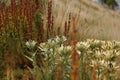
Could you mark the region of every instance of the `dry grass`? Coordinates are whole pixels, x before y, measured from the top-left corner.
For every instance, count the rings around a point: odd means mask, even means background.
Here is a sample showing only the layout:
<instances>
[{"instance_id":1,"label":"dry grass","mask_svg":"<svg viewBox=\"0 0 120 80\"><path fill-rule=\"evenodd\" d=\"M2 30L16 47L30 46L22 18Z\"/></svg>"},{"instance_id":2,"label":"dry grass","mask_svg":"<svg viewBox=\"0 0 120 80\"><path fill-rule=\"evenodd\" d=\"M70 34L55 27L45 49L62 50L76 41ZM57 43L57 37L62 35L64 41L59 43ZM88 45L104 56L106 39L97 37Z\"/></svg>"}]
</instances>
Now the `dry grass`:
<instances>
[{"instance_id":1,"label":"dry grass","mask_svg":"<svg viewBox=\"0 0 120 80\"><path fill-rule=\"evenodd\" d=\"M120 30L120 25L119 20L120 22L120 16L118 11L115 11L108 8L107 6L99 4L90 0L69 0L71 1L65 0L67 1L63 0L54 0L54 8L55 22L54 26L57 27L64 27L64 22L67 20L68 16L69 13L73 13L74 15L78 14L79 10L81 11L80 16L82 17L78 20L80 21L76 24L79 31L78 30L79 34L79 37L83 39L90 38L104 39L115 40L120 40L120 36L119 35L120 33L119 28Z\"/></svg>"}]
</instances>

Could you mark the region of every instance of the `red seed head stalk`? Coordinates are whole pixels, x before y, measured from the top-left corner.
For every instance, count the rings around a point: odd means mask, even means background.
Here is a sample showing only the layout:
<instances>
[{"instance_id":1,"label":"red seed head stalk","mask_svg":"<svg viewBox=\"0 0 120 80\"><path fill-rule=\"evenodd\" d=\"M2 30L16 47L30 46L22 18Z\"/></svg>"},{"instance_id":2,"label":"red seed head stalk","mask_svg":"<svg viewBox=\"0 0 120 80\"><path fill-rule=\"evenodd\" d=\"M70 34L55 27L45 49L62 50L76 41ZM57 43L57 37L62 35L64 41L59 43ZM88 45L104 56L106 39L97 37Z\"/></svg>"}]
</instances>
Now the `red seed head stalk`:
<instances>
[{"instance_id":1,"label":"red seed head stalk","mask_svg":"<svg viewBox=\"0 0 120 80\"><path fill-rule=\"evenodd\" d=\"M24 4L25 4L25 13L23 14L25 14L24 18L26 16L28 24L28 29L27 30L28 36L27 34L27 39L32 39L32 12L31 7L30 0L26 0Z\"/></svg>"},{"instance_id":2,"label":"red seed head stalk","mask_svg":"<svg viewBox=\"0 0 120 80\"><path fill-rule=\"evenodd\" d=\"M64 30L64 36L68 37L67 36L67 21L65 21Z\"/></svg>"},{"instance_id":3,"label":"red seed head stalk","mask_svg":"<svg viewBox=\"0 0 120 80\"><path fill-rule=\"evenodd\" d=\"M0 30L3 25L3 8L0 4Z\"/></svg>"},{"instance_id":4,"label":"red seed head stalk","mask_svg":"<svg viewBox=\"0 0 120 80\"><path fill-rule=\"evenodd\" d=\"M69 13L69 16L67 21L65 21L64 28L64 36L66 36L69 40L69 33L71 25L71 13ZM68 42L69 42L69 41L68 40Z\"/></svg>"},{"instance_id":5,"label":"red seed head stalk","mask_svg":"<svg viewBox=\"0 0 120 80\"><path fill-rule=\"evenodd\" d=\"M96 64L95 62L93 69L92 76L92 80L96 80Z\"/></svg>"},{"instance_id":6,"label":"red seed head stalk","mask_svg":"<svg viewBox=\"0 0 120 80\"><path fill-rule=\"evenodd\" d=\"M8 23L9 22L8 17L8 10L6 6L4 8L4 22L5 28Z\"/></svg>"},{"instance_id":7,"label":"red seed head stalk","mask_svg":"<svg viewBox=\"0 0 120 80\"><path fill-rule=\"evenodd\" d=\"M76 48L76 44L77 42L76 37L76 33L77 31L75 25L75 17L73 17L72 20L73 25L72 26L73 29L71 30L73 30L72 35L72 43L71 41L72 45L72 54L71 52L72 58L72 63L71 68L72 66L71 76L71 80L79 80L79 63L78 54Z\"/></svg>"},{"instance_id":8,"label":"red seed head stalk","mask_svg":"<svg viewBox=\"0 0 120 80\"><path fill-rule=\"evenodd\" d=\"M61 80L62 67L61 66L61 61L59 61L58 64L56 75L56 80Z\"/></svg>"},{"instance_id":9,"label":"red seed head stalk","mask_svg":"<svg viewBox=\"0 0 120 80\"><path fill-rule=\"evenodd\" d=\"M47 25L48 35L52 35L52 31L51 33L52 29L52 23L53 25L52 20L53 22L52 17L53 19L52 14L52 0L49 0L48 7L47 20Z\"/></svg>"},{"instance_id":10,"label":"red seed head stalk","mask_svg":"<svg viewBox=\"0 0 120 80\"><path fill-rule=\"evenodd\" d=\"M53 29L54 23L54 17L52 13L51 25L51 32L52 36L55 35L54 28Z\"/></svg>"},{"instance_id":11,"label":"red seed head stalk","mask_svg":"<svg viewBox=\"0 0 120 80\"><path fill-rule=\"evenodd\" d=\"M25 12L24 5L24 1L22 0L20 0L19 8L18 17L19 15L20 19L23 19L23 16Z\"/></svg>"},{"instance_id":12,"label":"red seed head stalk","mask_svg":"<svg viewBox=\"0 0 120 80\"><path fill-rule=\"evenodd\" d=\"M61 31L61 27L58 27L57 30L57 35L58 35L62 34L60 33Z\"/></svg>"},{"instance_id":13,"label":"red seed head stalk","mask_svg":"<svg viewBox=\"0 0 120 80\"><path fill-rule=\"evenodd\" d=\"M71 25L70 27L71 21L71 12L69 15L68 25L68 29L67 29L69 32Z\"/></svg>"},{"instance_id":14,"label":"red seed head stalk","mask_svg":"<svg viewBox=\"0 0 120 80\"><path fill-rule=\"evenodd\" d=\"M15 0L11 0L11 12L13 17L15 14L16 8L16 4Z\"/></svg>"},{"instance_id":15,"label":"red seed head stalk","mask_svg":"<svg viewBox=\"0 0 120 80\"><path fill-rule=\"evenodd\" d=\"M39 0L35 0L35 8L38 9L39 7Z\"/></svg>"},{"instance_id":16,"label":"red seed head stalk","mask_svg":"<svg viewBox=\"0 0 120 80\"><path fill-rule=\"evenodd\" d=\"M8 14L9 16L9 11L7 7L5 10L6 15L5 13L5 24L8 24L9 20L8 16L9 18Z\"/></svg>"},{"instance_id":17,"label":"red seed head stalk","mask_svg":"<svg viewBox=\"0 0 120 80\"><path fill-rule=\"evenodd\" d=\"M0 12L0 21L1 23L2 21L2 16ZM2 24L0 23L0 32L1 30Z\"/></svg>"},{"instance_id":18,"label":"red seed head stalk","mask_svg":"<svg viewBox=\"0 0 120 80\"><path fill-rule=\"evenodd\" d=\"M67 39L69 37L69 33L71 25L70 26L71 22L71 14L70 12L69 16L67 28Z\"/></svg>"},{"instance_id":19,"label":"red seed head stalk","mask_svg":"<svg viewBox=\"0 0 120 80\"><path fill-rule=\"evenodd\" d=\"M12 17L12 21L15 27L17 33L18 29L18 28L17 25L18 27L17 22L17 14L16 16L17 9L16 0L11 0L11 11Z\"/></svg>"}]
</instances>

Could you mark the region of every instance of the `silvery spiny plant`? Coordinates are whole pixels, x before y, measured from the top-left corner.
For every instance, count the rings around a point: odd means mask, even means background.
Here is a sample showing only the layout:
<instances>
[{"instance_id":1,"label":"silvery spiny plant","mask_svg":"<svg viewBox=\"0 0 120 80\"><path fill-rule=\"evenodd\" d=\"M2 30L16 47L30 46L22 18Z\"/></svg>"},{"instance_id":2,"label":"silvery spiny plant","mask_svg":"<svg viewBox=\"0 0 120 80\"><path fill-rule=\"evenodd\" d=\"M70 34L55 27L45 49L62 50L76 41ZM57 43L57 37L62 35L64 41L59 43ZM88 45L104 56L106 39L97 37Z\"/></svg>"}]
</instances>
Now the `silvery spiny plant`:
<instances>
[{"instance_id":1,"label":"silvery spiny plant","mask_svg":"<svg viewBox=\"0 0 120 80\"><path fill-rule=\"evenodd\" d=\"M79 49L80 45L78 47L78 49L81 53L81 55L85 54L85 52L86 52L87 55L82 56L84 61L83 64L86 63L90 65L86 67L88 68L89 70L91 66L93 68L95 64L96 66L96 72L97 72L96 76L98 80L103 80L101 79L106 80L116 80L114 79L115 75L115 74L119 68L119 64L118 66L117 62L118 64L117 60L120 54L120 43L116 41L109 41L93 40L88 40L85 42L89 44L89 47L86 46L87 48L87 50L88 51L82 52L81 49ZM85 47L83 48L86 49ZM87 71L89 71L88 69Z\"/></svg>"},{"instance_id":2,"label":"silvery spiny plant","mask_svg":"<svg viewBox=\"0 0 120 80\"><path fill-rule=\"evenodd\" d=\"M64 42L67 40L66 37L62 36L57 36L54 38L48 39L48 41L43 43L41 43L38 45L36 44L38 43L32 40L27 41L25 44L28 49L28 51L31 56L25 55L24 56L31 61L32 61L34 68L35 69L30 69L31 73L34 75L36 75L35 72L40 74L36 74L40 76L39 77L35 77L35 78L43 80L51 79L51 80L55 79L55 71L57 67L57 62L56 60L58 55L58 58L61 54L59 55L58 49L63 46L64 46ZM36 58L35 56L38 54L40 54L45 56L45 60L44 58L45 62L40 64L44 64L44 68L46 69L43 69L43 67L40 67L37 65ZM64 49L68 52L67 49L69 48ZM64 58L59 58L62 59ZM37 71L39 72L36 72Z\"/></svg>"},{"instance_id":3,"label":"silvery spiny plant","mask_svg":"<svg viewBox=\"0 0 120 80\"><path fill-rule=\"evenodd\" d=\"M96 64L95 72L96 70L96 75L97 80L118 80L116 79L120 76L117 74L116 73L120 67L119 67L120 65L119 65L117 60L120 54L120 42L116 41L105 41L89 39L85 41L82 41L78 42L76 46L77 48L77 52L79 53L80 69L80 76L82 80L87 79L91 79L91 75L93 71L92 71ZM71 46L63 44L65 43L67 39L63 36L57 36L55 37L50 39L46 42L38 44L37 43L37 42L31 40L27 42L26 41L26 45L29 49L28 48L28 52L33 55L31 56L25 55L29 60L33 62L34 68L35 69L30 69L33 74L33 71L35 76L35 72L38 71L37 74L38 75L39 75L38 79L45 80L54 80L56 75L56 71L58 63L58 61L61 61L61 66L63 70L62 69L61 79L64 80L68 80L70 79L70 75L71 65L70 67L71 61L71 50L72 52ZM44 67L41 67L37 66L35 56L36 54L40 54L45 56L44 61ZM116 77L116 78L113 77L117 76Z\"/></svg>"}]
</instances>

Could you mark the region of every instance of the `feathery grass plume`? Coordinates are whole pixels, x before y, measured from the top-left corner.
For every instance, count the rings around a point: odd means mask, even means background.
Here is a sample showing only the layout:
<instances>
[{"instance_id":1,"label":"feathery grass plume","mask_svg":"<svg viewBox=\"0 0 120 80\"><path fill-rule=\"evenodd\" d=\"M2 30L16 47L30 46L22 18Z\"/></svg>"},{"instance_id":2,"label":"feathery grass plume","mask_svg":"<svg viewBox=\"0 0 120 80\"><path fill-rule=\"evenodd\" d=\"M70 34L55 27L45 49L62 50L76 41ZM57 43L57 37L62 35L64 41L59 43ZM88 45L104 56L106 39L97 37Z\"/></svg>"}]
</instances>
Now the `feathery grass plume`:
<instances>
[{"instance_id":1,"label":"feathery grass plume","mask_svg":"<svg viewBox=\"0 0 120 80\"><path fill-rule=\"evenodd\" d=\"M72 37L72 43L71 41L72 45L71 43L72 47L72 52L71 53L72 57L72 61L71 66L72 67L71 74L71 80L79 80L79 61L78 56L79 56L77 52L76 45L77 41L76 40L76 34L77 30L76 32L75 21L75 17L72 17L72 30L73 28Z\"/></svg>"}]
</instances>

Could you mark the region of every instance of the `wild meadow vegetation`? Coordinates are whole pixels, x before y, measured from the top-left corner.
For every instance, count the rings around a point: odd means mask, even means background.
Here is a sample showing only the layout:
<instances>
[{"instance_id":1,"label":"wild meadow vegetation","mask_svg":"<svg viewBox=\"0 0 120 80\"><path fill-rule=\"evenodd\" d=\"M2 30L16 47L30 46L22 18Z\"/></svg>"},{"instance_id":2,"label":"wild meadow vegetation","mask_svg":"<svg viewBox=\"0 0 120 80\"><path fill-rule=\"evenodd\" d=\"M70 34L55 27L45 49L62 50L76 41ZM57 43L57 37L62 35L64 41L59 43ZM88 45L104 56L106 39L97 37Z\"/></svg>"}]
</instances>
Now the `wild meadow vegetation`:
<instances>
[{"instance_id":1,"label":"wild meadow vegetation","mask_svg":"<svg viewBox=\"0 0 120 80\"><path fill-rule=\"evenodd\" d=\"M78 26L79 22L78 23L80 16L80 10L76 9L78 12L71 11L70 13L68 10L67 14L63 14L66 19L62 21L60 18L56 19L56 14L54 13L57 6L54 5L54 1L52 0L3 0L1 1L0 2L0 80L120 80L120 66L119 62L120 50L120 42L118 41L108 41L104 40L88 39L82 41L78 39L79 36L78 31L76 26ZM59 24L55 21L61 22L61 24ZM60 12L55 12L58 13Z\"/></svg>"}]
</instances>

